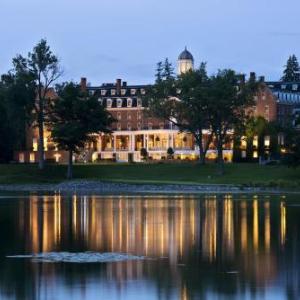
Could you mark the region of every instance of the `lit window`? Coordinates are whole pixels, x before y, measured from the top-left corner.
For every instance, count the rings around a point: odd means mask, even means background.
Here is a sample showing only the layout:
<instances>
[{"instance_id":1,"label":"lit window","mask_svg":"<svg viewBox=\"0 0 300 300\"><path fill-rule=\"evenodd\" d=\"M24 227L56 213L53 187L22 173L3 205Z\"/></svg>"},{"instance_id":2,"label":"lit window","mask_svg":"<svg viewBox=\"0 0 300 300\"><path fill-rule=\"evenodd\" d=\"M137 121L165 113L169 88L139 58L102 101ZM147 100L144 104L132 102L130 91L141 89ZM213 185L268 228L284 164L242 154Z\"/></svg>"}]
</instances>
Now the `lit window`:
<instances>
[{"instance_id":1,"label":"lit window","mask_svg":"<svg viewBox=\"0 0 300 300\"><path fill-rule=\"evenodd\" d=\"M133 99L129 98L127 100L127 107L132 107L132 100Z\"/></svg>"},{"instance_id":2,"label":"lit window","mask_svg":"<svg viewBox=\"0 0 300 300\"><path fill-rule=\"evenodd\" d=\"M270 145L270 136L266 136L264 140L264 143L265 147L269 147Z\"/></svg>"},{"instance_id":3,"label":"lit window","mask_svg":"<svg viewBox=\"0 0 300 300\"><path fill-rule=\"evenodd\" d=\"M114 95L112 96L116 95L116 90L114 89L111 90L111 95Z\"/></svg>"},{"instance_id":4,"label":"lit window","mask_svg":"<svg viewBox=\"0 0 300 300\"><path fill-rule=\"evenodd\" d=\"M135 95L136 93L136 89L131 89L130 91L131 95Z\"/></svg>"},{"instance_id":5,"label":"lit window","mask_svg":"<svg viewBox=\"0 0 300 300\"><path fill-rule=\"evenodd\" d=\"M30 158L29 156L30 163L34 163L35 161L35 154L34 153L30 153Z\"/></svg>"},{"instance_id":6,"label":"lit window","mask_svg":"<svg viewBox=\"0 0 300 300\"><path fill-rule=\"evenodd\" d=\"M38 147L37 138L33 138L33 151L38 151Z\"/></svg>"},{"instance_id":7,"label":"lit window","mask_svg":"<svg viewBox=\"0 0 300 300\"><path fill-rule=\"evenodd\" d=\"M141 89L141 94L144 95L146 94L146 90L145 89Z\"/></svg>"},{"instance_id":8,"label":"lit window","mask_svg":"<svg viewBox=\"0 0 300 300\"><path fill-rule=\"evenodd\" d=\"M107 91L105 90L101 90L101 95L104 96L105 96Z\"/></svg>"},{"instance_id":9,"label":"lit window","mask_svg":"<svg viewBox=\"0 0 300 300\"><path fill-rule=\"evenodd\" d=\"M48 149L48 139L46 138L44 138L44 150L47 151Z\"/></svg>"},{"instance_id":10,"label":"lit window","mask_svg":"<svg viewBox=\"0 0 300 300\"><path fill-rule=\"evenodd\" d=\"M19 161L20 163L24 163L25 162L25 158L24 153L19 153Z\"/></svg>"},{"instance_id":11,"label":"lit window","mask_svg":"<svg viewBox=\"0 0 300 300\"><path fill-rule=\"evenodd\" d=\"M123 95L123 97L126 93L126 89L121 89L121 95Z\"/></svg>"},{"instance_id":12,"label":"lit window","mask_svg":"<svg viewBox=\"0 0 300 300\"><path fill-rule=\"evenodd\" d=\"M117 106L118 108L122 107L122 99L118 98L120 99L117 99Z\"/></svg>"},{"instance_id":13,"label":"lit window","mask_svg":"<svg viewBox=\"0 0 300 300\"><path fill-rule=\"evenodd\" d=\"M259 152L255 151L253 153L253 158L258 158L258 153Z\"/></svg>"},{"instance_id":14,"label":"lit window","mask_svg":"<svg viewBox=\"0 0 300 300\"><path fill-rule=\"evenodd\" d=\"M142 106L142 100L141 99L137 99L137 106L140 107Z\"/></svg>"},{"instance_id":15,"label":"lit window","mask_svg":"<svg viewBox=\"0 0 300 300\"><path fill-rule=\"evenodd\" d=\"M243 137L241 140L241 147L245 149L247 146L247 142L245 138Z\"/></svg>"},{"instance_id":16,"label":"lit window","mask_svg":"<svg viewBox=\"0 0 300 300\"><path fill-rule=\"evenodd\" d=\"M257 148L258 146L258 138L256 135L253 140L253 146Z\"/></svg>"},{"instance_id":17,"label":"lit window","mask_svg":"<svg viewBox=\"0 0 300 300\"><path fill-rule=\"evenodd\" d=\"M107 107L110 108L112 107L112 99L107 99Z\"/></svg>"}]
</instances>

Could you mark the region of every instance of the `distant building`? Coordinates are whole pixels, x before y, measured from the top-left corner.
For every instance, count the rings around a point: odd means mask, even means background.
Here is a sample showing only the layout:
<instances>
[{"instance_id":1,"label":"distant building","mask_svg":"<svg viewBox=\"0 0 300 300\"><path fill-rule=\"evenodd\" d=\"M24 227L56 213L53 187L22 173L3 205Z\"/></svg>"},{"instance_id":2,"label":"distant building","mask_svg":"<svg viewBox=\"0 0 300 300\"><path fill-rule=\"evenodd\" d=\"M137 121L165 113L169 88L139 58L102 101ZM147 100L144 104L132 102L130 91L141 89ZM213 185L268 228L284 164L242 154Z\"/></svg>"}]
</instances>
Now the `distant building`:
<instances>
[{"instance_id":1,"label":"distant building","mask_svg":"<svg viewBox=\"0 0 300 300\"><path fill-rule=\"evenodd\" d=\"M167 158L167 149L172 148L174 152L174 158L191 160L198 159L199 151L191 134L181 132L174 125L167 121L151 117L145 113L147 108L143 106L142 97L146 94L148 85L130 85L118 78L115 83L106 83L99 86L88 86L86 78L82 78L80 83L81 88L98 98L99 102L110 112L117 121L113 126L113 134L99 134L95 142L87 145L83 151L74 159L81 162L104 160L109 160L122 162L133 161L142 161L141 149L146 148L150 159L159 160ZM300 84L287 84L275 82L264 82L264 78L260 76L261 86L255 97L255 105L248 110L255 116L262 116L269 121L277 120L284 122L293 114L293 110L300 104ZM16 154L15 161L32 163L37 162L37 152L38 132L36 128L29 128L27 136L27 149ZM67 162L67 155L66 151L58 151L55 145L51 140L51 133L45 129L45 159L57 162ZM186 49L178 56L178 74L184 73L194 68L194 59L191 53ZM232 161L232 141L225 144L224 157L227 161ZM208 159L216 159L216 148L212 142L207 154ZM250 77L255 80L255 73L251 73ZM241 80L245 80L245 75L241 75ZM52 91L50 97L55 98Z\"/></svg>"}]
</instances>

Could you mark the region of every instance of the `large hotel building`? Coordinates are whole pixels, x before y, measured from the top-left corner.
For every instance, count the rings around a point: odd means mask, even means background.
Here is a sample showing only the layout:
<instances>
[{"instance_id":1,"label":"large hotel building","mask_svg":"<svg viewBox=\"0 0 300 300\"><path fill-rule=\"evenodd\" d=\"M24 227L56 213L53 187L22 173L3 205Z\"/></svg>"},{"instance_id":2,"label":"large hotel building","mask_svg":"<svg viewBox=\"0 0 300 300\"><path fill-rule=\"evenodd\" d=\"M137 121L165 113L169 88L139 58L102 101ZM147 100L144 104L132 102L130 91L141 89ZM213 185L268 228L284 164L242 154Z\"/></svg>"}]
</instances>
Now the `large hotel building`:
<instances>
[{"instance_id":1,"label":"large hotel building","mask_svg":"<svg viewBox=\"0 0 300 300\"><path fill-rule=\"evenodd\" d=\"M199 152L191 134L179 132L177 128L169 122L147 116L147 108L143 106L142 98L147 90L147 85L130 85L118 78L115 83L108 83L97 86L88 86L86 78L82 78L80 83L82 89L86 89L91 95L95 95L98 99L113 116L118 121L113 124L113 133L109 135L98 134L95 142L89 145L79 154L74 157L75 161L82 162L93 162L103 160L122 162L134 161L138 162L142 160L141 152L142 147L147 150L149 159L158 160L167 158L167 149L172 148L174 152L174 159L197 160ZM264 77L259 77L262 84L260 89L255 97L255 106L251 108L255 116L262 116L269 121L278 120L284 122L287 115L291 115L300 103L300 83L264 82ZM15 161L35 163L38 159L37 150L38 132L36 128L29 128L27 136L27 150L16 153ZM45 131L45 158L50 161L67 162L67 153L58 150L51 140L51 132ZM178 57L178 75L194 68L194 59L191 53L186 48ZM224 158L229 162L232 158L232 144L228 143L225 147ZM207 159L213 159L217 156L213 142L207 154ZM49 96L55 98L54 92ZM252 72L249 76L256 76Z\"/></svg>"}]
</instances>

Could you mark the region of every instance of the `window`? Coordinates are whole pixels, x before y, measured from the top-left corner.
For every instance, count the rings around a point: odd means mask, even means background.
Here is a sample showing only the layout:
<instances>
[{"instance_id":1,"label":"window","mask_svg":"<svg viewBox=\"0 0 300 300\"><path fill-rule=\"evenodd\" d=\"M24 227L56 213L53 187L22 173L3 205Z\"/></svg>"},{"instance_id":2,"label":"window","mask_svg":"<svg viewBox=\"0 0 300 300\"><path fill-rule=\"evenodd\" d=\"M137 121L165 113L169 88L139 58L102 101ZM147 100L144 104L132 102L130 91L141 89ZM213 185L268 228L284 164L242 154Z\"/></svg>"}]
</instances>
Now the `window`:
<instances>
[{"instance_id":1,"label":"window","mask_svg":"<svg viewBox=\"0 0 300 300\"><path fill-rule=\"evenodd\" d=\"M292 90L295 91L297 91L298 87L298 84L293 84L292 86Z\"/></svg>"},{"instance_id":2,"label":"window","mask_svg":"<svg viewBox=\"0 0 300 300\"><path fill-rule=\"evenodd\" d=\"M117 125L117 130L121 130L121 124L119 122Z\"/></svg>"},{"instance_id":3,"label":"window","mask_svg":"<svg viewBox=\"0 0 300 300\"><path fill-rule=\"evenodd\" d=\"M122 107L122 99L118 98L120 99L117 99L117 106L118 108Z\"/></svg>"},{"instance_id":4,"label":"window","mask_svg":"<svg viewBox=\"0 0 300 300\"><path fill-rule=\"evenodd\" d=\"M153 124L152 123L148 123L148 129L150 129L151 130L153 126Z\"/></svg>"},{"instance_id":5,"label":"window","mask_svg":"<svg viewBox=\"0 0 300 300\"><path fill-rule=\"evenodd\" d=\"M146 90L145 89L141 89L141 94L144 95L146 94Z\"/></svg>"},{"instance_id":6,"label":"window","mask_svg":"<svg viewBox=\"0 0 300 300\"><path fill-rule=\"evenodd\" d=\"M98 102L102 105L103 104L103 100L100 98L98 98Z\"/></svg>"},{"instance_id":7,"label":"window","mask_svg":"<svg viewBox=\"0 0 300 300\"><path fill-rule=\"evenodd\" d=\"M105 96L107 91L105 90L101 90L101 95L104 96Z\"/></svg>"},{"instance_id":8,"label":"window","mask_svg":"<svg viewBox=\"0 0 300 300\"><path fill-rule=\"evenodd\" d=\"M164 129L164 123L162 122L160 123L159 124L160 129Z\"/></svg>"},{"instance_id":9,"label":"window","mask_svg":"<svg viewBox=\"0 0 300 300\"><path fill-rule=\"evenodd\" d=\"M127 100L127 107L132 107L132 100L133 99L129 98Z\"/></svg>"},{"instance_id":10,"label":"window","mask_svg":"<svg viewBox=\"0 0 300 300\"><path fill-rule=\"evenodd\" d=\"M256 96L258 95L254 96L254 100L257 101L258 101L258 96Z\"/></svg>"},{"instance_id":11,"label":"window","mask_svg":"<svg viewBox=\"0 0 300 300\"><path fill-rule=\"evenodd\" d=\"M259 152L255 151L253 153L253 158L258 158L258 153Z\"/></svg>"},{"instance_id":12,"label":"window","mask_svg":"<svg viewBox=\"0 0 300 300\"><path fill-rule=\"evenodd\" d=\"M112 96L116 95L116 90L114 89L111 90L111 95L114 95Z\"/></svg>"},{"instance_id":13,"label":"window","mask_svg":"<svg viewBox=\"0 0 300 300\"><path fill-rule=\"evenodd\" d=\"M35 161L35 154L34 153L30 153L30 158L29 156L30 163L34 163Z\"/></svg>"},{"instance_id":14,"label":"window","mask_svg":"<svg viewBox=\"0 0 300 300\"><path fill-rule=\"evenodd\" d=\"M124 95L122 96L126 95L126 89L121 89L121 95Z\"/></svg>"},{"instance_id":15,"label":"window","mask_svg":"<svg viewBox=\"0 0 300 300\"><path fill-rule=\"evenodd\" d=\"M266 95L264 93L262 96L262 100L265 101L266 99Z\"/></svg>"},{"instance_id":16,"label":"window","mask_svg":"<svg viewBox=\"0 0 300 300\"><path fill-rule=\"evenodd\" d=\"M142 127L140 122L138 122L137 125L138 130L141 130Z\"/></svg>"},{"instance_id":17,"label":"window","mask_svg":"<svg viewBox=\"0 0 300 300\"><path fill-rule=\"evenodd\" d=\"M286 89L286 85L281 85L281 89L284 90Z\"/></svg>"},{"instance_id":18,"label":"window","mask_svg":"<svg viewBox=\"0 0 300 300\"><path fill-rule=\"evenodd\" d=\"M94 95L94 91L90 90L89 91L89 95L92 96Z\"/></svg>"},{"instance_id":19,"label":"window","mask_svg":"<svg viewBox=\"0 0 300 300\"><path fill-rule=\"evenodd\" d=\"M264 145L265 147L269 147L270 145L270 136L265 136L264 141Z\"/></svg>"},{"instance_id":20,"label":"window","mask_svg":"<svg viewBox=\"0 0 300 300\"><path fill-rule=\"evenodd\" d=\"M38 151L38 145L37 138L33 138L33 148L32 146L33 150L34 151Z\"/></svg>"},{"instance_id":21,"label":"window","mask_svg":"<svg viewBox=\"0 0 300 300\"><path fill-rule=\"evenodd\" d=\"M131 123L128 123L127 125L127 129L130 130L132 129Z\"/></svg>"},{"instance_id":22,"label":"window","mask_svg":"<svg viewBox=\"0 0 300 300\"><path fill-rule=\"evenodd\" d=\"M131 95L135 95L136 93L136 89L131 89L130 91Z\"/></svg>"},{"instance_id":23,"label":"window","mask_svg":"<svg viewBox=\"0 0 300 300\"><path fill-rule=\"evenodd\" d=\"M142 115L141 112L137 112L137 119L140 120L141 120Z\"/></svg>"},{"instance_id":24,"label":"window","mask_svg":"<svg viewBox=\"0 0 300 300\"><path fill-rule=\"evenodd\" d=\"M25 158L24 153L19 153L19 163L24 163L25 162Z\"/></svg>"},{"instance_id":25,"label":"window","mask_svg":"<svg viewBox=\"0 0 300 300\"><path fill-rule=\"evenodd\" d=\"M140 107L142 106L142 101L139 97L137 100L137 106Z\"/></svg>"},{"instance_id":26,"label":"window","mask_svg":"<svg viewBox=\"0 0 300 300\"><path fill-rule=\"evenodd\" d=\"M121 112L117 112L117 119L120 120L121 120Z\"/></svg>"},{"instance_id":27,"label":"window","mask_svg":"<svg viewBox=\"0 0 300 300\"><path fill-rule=\"evenodd\" d=\"M257 148L258 146L258 138L256 135L253 140L253 147Z\"/></svg>"},{"instance_id":28,"label":"window","mask_svg":"<svg viewBox=\"0 0 300 300\"><path fill-rule=\"evenodd\" d=\"M127 115L127 119L130 120L132 119L131 113L128 113Z\"/></svg>"},{"instance_id":29,"label":"window","mask_svg":"<svg viewBox=\"0 0 300 300\"><path fill-rule=\"evenodd\" d=\"M107 107L110 108L112 107L112 99L107 99Z\"/></svg>"}]
</instances>

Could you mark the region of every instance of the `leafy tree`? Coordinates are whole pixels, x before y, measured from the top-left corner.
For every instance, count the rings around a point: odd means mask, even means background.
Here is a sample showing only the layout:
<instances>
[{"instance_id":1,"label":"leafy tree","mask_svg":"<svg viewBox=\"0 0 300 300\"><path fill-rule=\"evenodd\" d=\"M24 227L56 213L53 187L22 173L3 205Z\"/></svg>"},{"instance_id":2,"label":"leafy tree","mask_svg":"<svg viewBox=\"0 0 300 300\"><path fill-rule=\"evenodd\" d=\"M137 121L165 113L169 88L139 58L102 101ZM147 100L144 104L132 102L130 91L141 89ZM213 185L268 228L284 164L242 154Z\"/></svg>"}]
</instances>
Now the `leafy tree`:
<instances>
[{"instance_id":1,"label":"leafy tree","mask_svg":"<svg viewBox=\"0 0 300 300\"><path fill-rule=\"evenodd\" d=\"M3 147L0 155L3 161L10 161L13 157L13 152L17 150L24 149L26 145L26 127L30 125L32 120L31 116L34 105L34 101L36 88L34 79L31 73L23 70L18 64L23 62L14 60L13 61L13 70L9 71L8 73L1 76L0 89L0 106L1 114L0 123L2 140L5 141L5 147Z\"/></svg>"},{"instance_id":2,"label":"leafy tree","mask_svg":"<svg viewBox=\"0 0 300 300\"><path fill-rule=\"evenodd\" d=\"M147 160L148 156L148 152L147 152L146 148L141 148L140 153L141 157L142 155L143 160Z\"/></svg>"},{"instance_id":3,"label":"leafy tree","mask_svg":"<svg viewBox=\"0 0 300 300\"><path fill-rule=\"evenodd\" d=\"M27 58L25 58L20 55L15 58L14 62L18 69L25 73L29 73L33 76L36 86L36 95L35 97L36 101L35 105L36 121L38 126L39 136L38 148L39 158L39 168L44 169L44 131L45 115L46 111L49 106L50 98L49 92L51 87L58 78L62 75L62 71L59 65L59 61L56 55L53 54L46 40L42 39L33 49L29 54Z\"/></svg>"},{"instance_id":4,"label":"leafy tree","mask_svg":"<svg viewBox=\"0 0 300 300\"><path fill-rule=\"evenodd\" d=\"M212 131L208 134L208 138L204 140L203 130L209 128L210 103L209 100L209 79L206 72L206 66L203 62L200 68L194 71L192 70L181 75L180 77L176 78L172 76L166 76L167 72L163 72L162 80L154 85L147 94L149 106L150 114L156 117L168 120L171 123L176 126L182 131L192 133L199 148L201 163L205 164L205 156L213 137L213 133Z\"/></svg>"},{"instance_id":5,"label":"leafy tree","mask_svg":"<svg viewBox=\"0 0 300 300\"><path fill-rule=\"evenodd\" d=\"M66 83L58 87L58 99L53 102L51 109L50 121L51 129L51 136L54 142L58 145L59 149L65 150L69 152L69 159L67 177L68 179L72 178L72 163L73 153L79 152L87 142L95 141L95 134L100 132L107 133L111 133L110 126L114 121L112 117L103 107L96 98L90 96L77 85L71 81L70 83Z\"/></svg>"},{"instance_id":6,"label":"leafy tree","mask_svg":"<svg viewBox=\"0 0 300 300\"><path fill-rule=\"evenodd\" d=\"M281 79L282 81L289 82L300 81L300 69L298 61L296 56L295 55L291 55L288 59L283 72L283 76Z\"/></svg>"},{"instance_id":7,"label":"leafy tree","mask_svg":"<svg viewBox=\"0 0 300 300\"><path fill-rule=\"evenodd\" d=\"M171 159L172 159L174 155L174 151L172 147L169 147L167 150L168 158Z\"/></svg>"},{"instance_id":8,"label":"leafy tree","mask_svg":"<svg viewBox=\"0 0 300 300\"><path fill-rule=\"evenodd\" d=\"M209 122L215 135L216 145L218 156L217 160L220 167L218 172L223 175L223 165L224 161L223 158L223 146L228 140L230 131L240 124L244 123L246 119L246 108L254 104L253 99L254 93L257 87L255 82L239 83L237 74L232 70L220 70L218 73L210 78L209 98L210 104L210 118Z\"/></svg>"}]
</instances>

